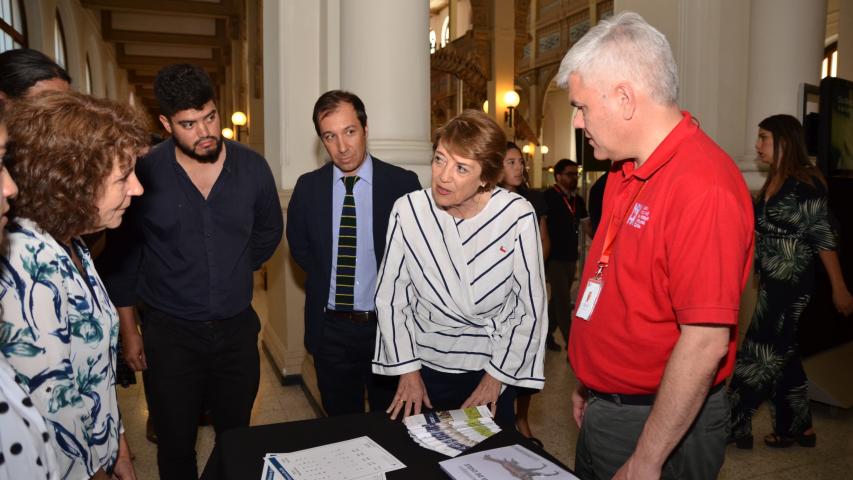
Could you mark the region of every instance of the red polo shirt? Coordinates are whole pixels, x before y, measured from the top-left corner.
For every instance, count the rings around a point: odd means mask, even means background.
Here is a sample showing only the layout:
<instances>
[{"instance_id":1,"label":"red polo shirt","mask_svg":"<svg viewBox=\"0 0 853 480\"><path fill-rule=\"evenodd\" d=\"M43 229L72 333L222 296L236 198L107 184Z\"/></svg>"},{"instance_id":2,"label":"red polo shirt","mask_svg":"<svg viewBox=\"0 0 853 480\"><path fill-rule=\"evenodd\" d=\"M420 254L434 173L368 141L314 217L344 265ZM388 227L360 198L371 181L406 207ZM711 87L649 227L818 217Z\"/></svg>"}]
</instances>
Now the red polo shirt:
<instances>
[{"instance_id":1,"label":"red polo shirt","mask_svg":"<svg viewBox=\"0 0 853 480\"><path fill-rule=\"evenodd\" d=\"M589 278L595 273L611 218L616 215L613 228L618 228L608 266L603 272L603 289L588 321L574 316L570 336L569 359L577 377L587 387L607 393L636 394L655 393L659 387L666 364L679 337L681 324L719 324L731 327L728 355L721 361L714 385L730 375L734 364L739 303L749 272L753 248L753 214L752 201L740 171L729 156L704 133L688 112L683 112L683 118L640 168L635 169L633 160L614 163L606 185L601 224L591 246L579 287L577 306Z\"/></svg>"}]
</instances>

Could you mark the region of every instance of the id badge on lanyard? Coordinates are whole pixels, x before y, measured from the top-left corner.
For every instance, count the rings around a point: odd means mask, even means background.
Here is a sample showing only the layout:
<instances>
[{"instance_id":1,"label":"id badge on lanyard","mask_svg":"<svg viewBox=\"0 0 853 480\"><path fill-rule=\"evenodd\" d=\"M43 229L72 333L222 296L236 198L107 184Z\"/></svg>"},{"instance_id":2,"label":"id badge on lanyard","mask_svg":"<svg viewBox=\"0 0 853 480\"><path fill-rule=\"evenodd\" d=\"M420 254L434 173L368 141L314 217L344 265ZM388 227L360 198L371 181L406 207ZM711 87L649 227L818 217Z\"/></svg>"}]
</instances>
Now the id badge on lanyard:
<instances>
[{"instance_id":1,"label":"id badge on lanyard","mask_svg":"<svg viewBox=\"0 0 853 480\"><path fill-rule=\"evenodd\" d=\"M576 312L576 316L580 318L588 321L593 311L603 288L603 279L602 275L603 269L603 265L599 264L599 268L596 274L591 278L588 281L581 300Z\"/></svg>"},{"instance_id":2,"label":"id badge on lanyard","mask_svg":"<svg viewBox=\"0 0 853 480\"><path fill-rule=\"evenodd\" d=\"M616 236L627 215L646 183L644 181L631 198L623 215L619 219L615 213L611 216L611 220L608 227L605 238L601 256L598 264L596 273L588 280L579 304L575 314L579 318L589 321L595 308L604 285L603 273L608 265L610 256Z\"/></svg>"}]
</instances>

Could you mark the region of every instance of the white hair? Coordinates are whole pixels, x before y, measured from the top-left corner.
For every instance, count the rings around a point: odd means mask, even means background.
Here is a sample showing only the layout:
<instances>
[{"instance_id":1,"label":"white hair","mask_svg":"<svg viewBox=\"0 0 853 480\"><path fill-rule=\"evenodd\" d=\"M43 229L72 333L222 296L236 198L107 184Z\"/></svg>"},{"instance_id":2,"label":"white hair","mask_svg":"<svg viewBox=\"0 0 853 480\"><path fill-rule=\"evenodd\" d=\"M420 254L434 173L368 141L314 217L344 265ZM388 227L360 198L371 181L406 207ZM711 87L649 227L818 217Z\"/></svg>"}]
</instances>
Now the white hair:
<instances>
[{"instance_id":1,"label":"white hair","mask_svg":"<svg viewBox=\"0 0 853 480\"><path fill-rule=\"evenodd\" d=\"M586 78L606 79L615 82L629 80L641 86L657 103L669 105L677 103L678 93L678 73L669 43L662 33L650 25L636 12L624 11L612 17L602 20L585 34L568 52L562 61L555 81L562 88L567 88L570 75L574 73Z\"/></svg>"}]
</instances>

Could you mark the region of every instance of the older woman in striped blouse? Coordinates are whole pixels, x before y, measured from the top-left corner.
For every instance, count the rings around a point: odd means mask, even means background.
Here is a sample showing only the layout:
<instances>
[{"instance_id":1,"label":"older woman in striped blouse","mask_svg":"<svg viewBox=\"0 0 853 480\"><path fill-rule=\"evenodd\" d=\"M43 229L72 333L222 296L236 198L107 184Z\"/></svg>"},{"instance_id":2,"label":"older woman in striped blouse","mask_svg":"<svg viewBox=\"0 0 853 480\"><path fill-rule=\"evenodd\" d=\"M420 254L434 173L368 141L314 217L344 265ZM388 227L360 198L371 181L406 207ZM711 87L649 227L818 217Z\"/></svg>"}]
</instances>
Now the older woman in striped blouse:
<instances>
[{"instance_id":1,"label":"older woman in striped blouse","mask_svg":"<svg viewBox=\"0 0 853 480\"><path fill-rule=\"evenodd\" d=\"M392 418L420 413L422 406L440 410L488 404L499 426L514 429L513 405L516 386L539 389L544 385L543 362L548 319L541 245L534 208L522 197L496 186L501 174L507 139L499 126L481 111L466 110L435 133L431 188L410 193L397 201L390 216L386 249L377 281L376 306L379 326L373 368L374 373L400 376L398 389L387 411Z\"/></svg>"}]
</instances>

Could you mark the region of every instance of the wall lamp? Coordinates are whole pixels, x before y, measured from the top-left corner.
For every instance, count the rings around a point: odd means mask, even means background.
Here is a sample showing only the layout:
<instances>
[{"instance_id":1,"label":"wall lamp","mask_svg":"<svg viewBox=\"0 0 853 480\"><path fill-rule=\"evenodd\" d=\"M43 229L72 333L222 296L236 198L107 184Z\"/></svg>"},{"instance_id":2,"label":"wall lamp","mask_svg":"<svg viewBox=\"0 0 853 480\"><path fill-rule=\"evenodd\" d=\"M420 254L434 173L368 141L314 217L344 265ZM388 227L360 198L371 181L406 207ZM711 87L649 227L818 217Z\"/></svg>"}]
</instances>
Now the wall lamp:
<instances>
[{"instance_id":1,"label":"wall lamp","mask_svg":"<svg viewBox=\"0 0 853 480\"><path fill-rule=\"evenodd\" d=\"M230 140L234 138L235 132L230 128L226 127L221 130L221 132L223 137Z\"/></svg>"},{"instance_id":2,"label":"wall lamp","mask_svg":"<svg viewBox=\"0 0 853 480\"><path fill-rule=\"evenodd\" d=\"M244 127L246 126L248 119L246 114L240 111L236 111L231 115L231 120L235 128L236 134L236 138L239 143L241 135L241 128L246 130L246 133L248 133L248 129Z\"/></svg>"},{"instance_id":3,"label":"wall lamp","mask_svg":"<svg viewBox=\"0 0 853 480\"><path fill-rule=\"evenodd\" d=\"M520 101L520 97L518 93L513 90L505 92L503 99L507 109L505 113L505 123L508 128L512 128L514 123L514 112Z\"/></svg>"}]
</instances>

